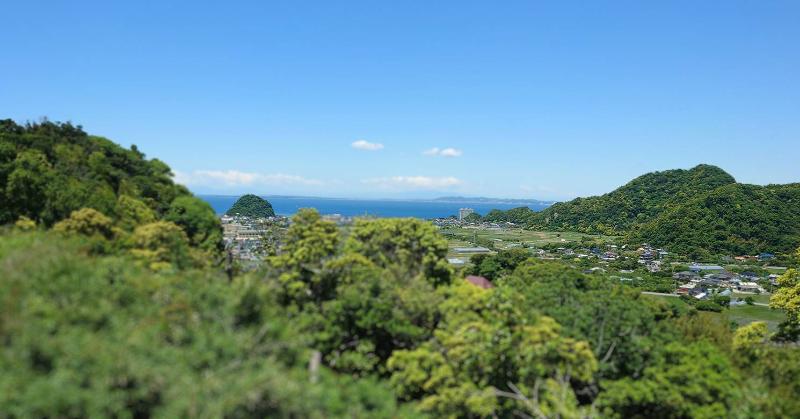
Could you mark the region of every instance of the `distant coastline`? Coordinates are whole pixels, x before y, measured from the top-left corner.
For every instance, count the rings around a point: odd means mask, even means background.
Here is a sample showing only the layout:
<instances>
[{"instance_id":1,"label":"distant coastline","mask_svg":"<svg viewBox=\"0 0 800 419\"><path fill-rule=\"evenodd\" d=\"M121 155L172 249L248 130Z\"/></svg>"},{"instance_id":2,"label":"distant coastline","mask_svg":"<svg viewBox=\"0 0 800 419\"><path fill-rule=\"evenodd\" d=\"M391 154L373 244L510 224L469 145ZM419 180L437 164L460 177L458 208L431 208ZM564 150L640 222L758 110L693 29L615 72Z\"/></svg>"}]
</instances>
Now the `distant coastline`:
<instances>
[{"instance_id":1,"label":"distant coastline","mask_svg":"<svg viewBox=\"0 0 800 419\"><path fill-rule=\"evenodd\" d=\"M271 203L277 214L287 216L294 214L298 209L309 207L316 208L321 214L340 214L346 216L367 215L381 217L410 217L427 219L442 218L457 214L460 207L469 207L483 215L493 209L506 210L517 207L526 206L535 211L539 211L551 205L552 201L547 201L516 199L508 199L457 197L447 197L428 199L366 199L273 195L259 195ZM209 203L217 214L222 214L235 202L239 195L228 195L198 194L197 196Z\"/></svg>"}]
</instances>

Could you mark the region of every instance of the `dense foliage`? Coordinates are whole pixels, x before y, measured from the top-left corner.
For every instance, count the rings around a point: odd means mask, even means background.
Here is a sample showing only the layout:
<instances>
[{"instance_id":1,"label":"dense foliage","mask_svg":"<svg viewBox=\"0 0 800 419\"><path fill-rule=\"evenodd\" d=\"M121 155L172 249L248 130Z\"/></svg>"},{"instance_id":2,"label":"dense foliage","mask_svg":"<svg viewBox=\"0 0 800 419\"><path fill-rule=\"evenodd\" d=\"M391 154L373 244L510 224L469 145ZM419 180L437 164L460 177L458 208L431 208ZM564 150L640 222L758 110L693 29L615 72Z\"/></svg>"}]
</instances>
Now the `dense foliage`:
<instances>
[{"instance_id":1,"label":"dense foliage","mask_svg":"<svg viewBox=\"0 0 800 419\"><path fill-rule=\"evenodd\" d=\"M624 234L629 243L648 243L667 248L672 252L698 259L705 259L717 254L757 254L761 252L788 253L796 246L800 233L800 184L757 186L736 183L730 175L715 166L700 165L688 170L671 170L646 174L605 195L585 198L555 204L539 212L535 212L525 207L507 211L493 210L482 219L487 221L520 223L534 229L563 230L615 235Z\"/></svg>"},{"instance_id":2,"label":"dense foliage","mask_svg":"<svg viewBox=\"0 0 800 419\"><path fill-rule=\"evenodd\" d=\"M275 215L272 205L266 200L256 195L251 194L247 194L240 197L226 213L226 214L231 216L236 215L259 218L266 218L275 216Z\"/></svg>"},{"instance_id":3,"label":"dense foliage","mask_svg":"<svg viewBox=\"0 0 800 419\"><path fill-rule=\"evenodd\" d=\"M471 265L466 269L469 274L481 276L493 281L504 275L512 273L520 264L530 258L530 253L528 249L520 248L515 249L502 250L494 254L478 254L471 257Z\"/></svg>"},{"instance_id":4,"label":"dense foliage","mask_svg":"<svg viewBox=\"0 0 800 419\"><path fill-rule=\"evenodd\" d=\"M496 209L492 210L483 217L483 221L494 222L509 222L520 225L528 225L534 221L536 212L527 207L517 207L519 208L514 208L504 211Z\"/></svg>"},{"instance_id":5,"label":"dense foliage","mask_svg":"<svg viewBox=\"0 0 800 419\"><path fill-rule=\"evenodd\" d=\"M735 183L734 178L719 168L708 165L699 165L689 170L678 169L645 174L617 189L601 196L575 199L571 201L555 204L534 215L531 223L539 228L550 230L575 230L589 233L616 234L627 231L634 225L651 220L671 207L725 185Z\"/></svg>"},{"instance_id":6,"label":"dense foliage","mask_svg":"<svg viewBox=\"0 0 800 419\"><path fill-rule=\"evenodd\" d=\"M207 270L154 274L123 257L91 256L87 253L87 240L80 235L68 240L54 233L6 234L0 241L0 417L22 418L35 417L159 417L164 418L187 417L398 417L404 415L387 384L371 379L356 380L321 369L314 378L305 366L312 353L307 345L309 337L296 332L296 320L281 314L269 285L252 277L240 277L230 284L223 275Z\"/></svg>"},{"instance_id":7,"label":"dense foliage","mask_svg":"<svg viewBox=\"0 0 800 419\"><path fill-rule=\"evenodd\" d=\"M800 184L762 186L738 184L731 184L694 198L672 208L634 230L630 236L632 241L645 241L669 248L673 252L702 258L712 254L757 254L761 252L789 252L795 248L800 238Z\"/></svg>"},{"instance_id":8,"label":"dense foliage","mask_svg":"<svg viewBox=\"0 0 800 419\"><path fill-rule=\"evenodd\" d=\"M778 288L771 298L770 303L770 307L786 310L787 315L787 319L781 326L778 338L782 340L794 341L800 339L800 269L796 268L791 268L778 278ZM795 260L800 267L800 247L794 253Z\"/></svg>"},{"instance_id":9,"label":"dense foliage","mask_svg":"<svg viewBox=\"0 0 800 419\"><path fill-rule=\"evenodd\" d=\"M11 120L1 120L0 125L0 225L16 222L21 216L48 227L71 217L74 225L95 222L105 224L103 235L116 243L115 247L122 247L121 242L132 240L136 227L159 221L163 224L151 226L151 230L165 227L165 223L173 224L184 231L191 247L205 253L199 260L213 258L219 252L222 236L219 221L208 204L192 196L186 188L174 183L169 166L156 159L149 160L134 146L127 150L104 138L88 135L79 126L45 121L40 123L20 125ZM96 213L88 213L83 209L91 209ZM66 230L81 228L64 226Z\"/></svg>"}]
</instances>

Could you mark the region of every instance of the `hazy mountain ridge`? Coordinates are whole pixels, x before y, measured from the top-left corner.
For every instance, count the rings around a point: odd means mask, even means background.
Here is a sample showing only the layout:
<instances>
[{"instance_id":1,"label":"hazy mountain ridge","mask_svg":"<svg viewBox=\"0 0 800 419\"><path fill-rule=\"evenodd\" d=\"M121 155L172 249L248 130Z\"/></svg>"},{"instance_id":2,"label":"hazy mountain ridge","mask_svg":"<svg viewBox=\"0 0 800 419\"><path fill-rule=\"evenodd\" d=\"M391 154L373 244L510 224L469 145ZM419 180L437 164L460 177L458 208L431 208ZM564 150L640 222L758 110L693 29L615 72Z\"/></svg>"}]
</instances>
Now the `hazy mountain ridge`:
<instances>
[{"instance_id":1,"label":"hazy mountain ridge","mask_svg":"<svg viewBox=\"0 0 800 419\"><path fill-rule=\"evenodd\" d=\"M558 201L546 201L534 199L497 198L483 197L446 196L433 199L433 201L444 202L482 203L498 203L509 204L532 205L552 205Z\"/></svg>"}]
</instances>

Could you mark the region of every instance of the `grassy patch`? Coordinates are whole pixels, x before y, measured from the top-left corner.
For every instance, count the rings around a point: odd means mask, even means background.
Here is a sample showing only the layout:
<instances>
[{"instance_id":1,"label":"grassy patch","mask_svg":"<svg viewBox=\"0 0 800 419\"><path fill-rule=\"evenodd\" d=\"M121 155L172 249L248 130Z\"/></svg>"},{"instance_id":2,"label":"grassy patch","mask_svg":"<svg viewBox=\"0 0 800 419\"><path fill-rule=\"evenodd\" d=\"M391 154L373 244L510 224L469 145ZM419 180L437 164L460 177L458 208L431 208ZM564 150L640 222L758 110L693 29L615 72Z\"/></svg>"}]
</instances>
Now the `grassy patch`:
<instances>
[{"instance_id":1,"label":"grassy patch","mask_svg":"<svg viewBox=\"0 0 800 419\"><path fill-rule=\"evenodd\" d=\"M766 322L769 329L773 332L777 330L777 326L785 319L785 313L781 310L774 310L764 306L757 306L743 305L741 306L734 306L720 313L709 313L716 316L722 316L726 317L728 321L732 321L741 326L757 321L762 321ZM651 298L661 299L673 304L689 305L678 298L669 296L649 295L644 296Z\"/></svg>"},{"instance_id":2,"label":"grassy patch","mask_svg":"<svg viewBox=\"0 0 800 419\"><path fill-rule=\"evenodd\" d=\"M732 296L736 298L743 299L749 297L753 297L754 302L768 304L771 296L771 294L757 294L737 293L733 293Z\"/></svg>"},{"instance_id":3,"label":"grassy patch","mask_svg":"<svg viewBox=\"0 0 800 419\"><path fill-rule=\"evenodd\" d=\"M592 235L574 232L533 231L515 228L516 229L464 228L447 228L439 231L448 236L451 241L472 242L476 239L491 240L497 249L502 249L506 247L510 244L524 244L530 246L540 246L553 243L560 243L577 242L586 237L612 241L617 237L608 236Z\"/></svg>"},{"instance_id":4,"label":"grassy patch","mask_svg":"<svg viewBox=\"0 0 800 419\"><path fill-rule=\"evenodd\" d=\"M757 321L762 321L766 322L770 330L773 331L777 330L777 326L785 319L785 313L781 310L774 310L764 306L755 306L743 305L731 307L727 312L728 318L741 326Z\"/></svg>"}]
</instances>

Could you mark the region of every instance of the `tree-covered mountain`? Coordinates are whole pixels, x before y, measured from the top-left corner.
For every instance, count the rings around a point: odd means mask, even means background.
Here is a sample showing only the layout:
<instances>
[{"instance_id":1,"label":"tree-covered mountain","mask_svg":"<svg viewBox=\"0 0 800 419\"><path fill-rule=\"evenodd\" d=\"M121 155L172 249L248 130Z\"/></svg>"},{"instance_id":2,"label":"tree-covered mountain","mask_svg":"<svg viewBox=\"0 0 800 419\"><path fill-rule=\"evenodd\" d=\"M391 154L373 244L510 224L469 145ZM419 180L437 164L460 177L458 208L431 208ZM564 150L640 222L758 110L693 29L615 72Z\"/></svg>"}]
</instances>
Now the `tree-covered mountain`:
<instances>
[{"instance_id":1,"label":"tree-covered mountain","mask_svg":"<svg viewBox=\"0 0 800 419\"><path fill-rule=\"evenodd\" d=\"M750 254L762 252L775 252L788 253L800 243L800 182L795 184L762 186L741 184L732 184L723 186L674 206L651 220L638 226L628 237L633 241L645 241L668 248L674 252L701 257L709 252L715 254Z\"/></svg>"},{"instance_id":2,"label":"tree-covered mountain","mask_svg":"<svg viewBox=\"0 0 800 419\"><path fill-rule=\"evenodd\" d=\"M247 194L240 197L226 213L228 215L237 215L249 217L262 218L273 217L275 214L272 205L266 200L256 195L251 194Z\"/></svg>"},{"instance_id":3,"label":"tree-covered mountain","mask_svg":"<svg viewBox=\"0 0 800 419\"><path fill-rule=\"evenodd\" d=\"M482 219L489 222L509 222L521 225L526 225L534 222L536 212L526 206L523 206L503 211L495 209L487 213Z\"/></svg>"},{"instance_id":4,"label":"tree-covered mountain","mask_svg":"<svg viewBox=\"0 0 800 419\"><path fill-rule=\"evenodd\" d=\"M175 250L185 241L187 246L209 254L219 251L222 237L219 221L210 206L194 196L184 187L173 182L170 167L156 159L147 160L135 145L125 149L105 138L89 135L79 126L46 121L21 125L9 119L0 121L0 225L26 220L47 228L55 226L60 230L76 231L105 238L116 247L140 250L140 254L158 265L183 252L158 252L162 245ZM197 255L196 261L205 258Z\"/></svg>"},{"instance_id":5,"label":"tree-covered mountain","mask_svg":"<svg viewBox=\"0 0 800 419\"><path fill-rule=\"evenodd\" d=\"M604 195L585 198L579 198L566 202L557 203L531 216L531 224L538 228L553 230L573 230L590 233L616 234L627 231L636 224L649 221L673 206L709 192L721 186L735 183L735 179L720 168L709 165L699 165L689 170L677 169L650 173L640 176L623 186Z\"/></svg>"}]
</instances>

